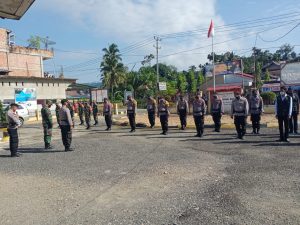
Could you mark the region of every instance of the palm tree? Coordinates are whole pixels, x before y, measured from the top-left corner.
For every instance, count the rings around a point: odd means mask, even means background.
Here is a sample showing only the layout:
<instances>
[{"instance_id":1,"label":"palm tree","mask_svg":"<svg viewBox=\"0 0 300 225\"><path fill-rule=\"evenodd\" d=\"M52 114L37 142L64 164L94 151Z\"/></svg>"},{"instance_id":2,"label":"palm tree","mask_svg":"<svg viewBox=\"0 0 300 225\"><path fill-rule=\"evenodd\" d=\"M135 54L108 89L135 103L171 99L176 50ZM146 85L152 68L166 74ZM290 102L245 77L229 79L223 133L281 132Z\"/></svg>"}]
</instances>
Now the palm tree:
<instances>
[{"instance_id":1,"label":"palm tree","mask_svg":"<svg viewBox=\"0 0 300 225\"><path fill-rule=\"evenodd\" d=\"M116 44L112 44L107 48L102 49L103 53L104 51L103 60L100 65L100 69L102 73L101 77L103 81L105 87L109 88L110 92L111 90L111 94L113 97L113 89L119 85L124 79L125 69L124 64L120 61L122 61L121 55L117 45Z\"/></svg>"}]
</instances>

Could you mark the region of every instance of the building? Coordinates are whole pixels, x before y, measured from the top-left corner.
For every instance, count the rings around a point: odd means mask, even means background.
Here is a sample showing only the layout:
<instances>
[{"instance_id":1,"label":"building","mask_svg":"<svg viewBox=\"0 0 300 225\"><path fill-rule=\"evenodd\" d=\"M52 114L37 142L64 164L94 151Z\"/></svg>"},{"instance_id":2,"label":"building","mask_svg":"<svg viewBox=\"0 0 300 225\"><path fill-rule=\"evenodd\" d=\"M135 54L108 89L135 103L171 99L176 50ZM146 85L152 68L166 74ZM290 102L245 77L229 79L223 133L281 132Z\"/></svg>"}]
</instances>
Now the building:
<instances>
[{"instance_id":1,"label":"building","mask_svg":"<svg viewBox=\"0 0 300 225\"><path fill-rule=\"evenodd\" d=\"M284 66L285 66L286 62L284 61L277 62L273 61L263 66L262 69L263 74L266 74L267 70L270 74L270 78L274 80L278 80L280 77L281 71Z\"/></svg>"},{"instance_id":2,"label":"building","mask_svg":"<svg viewBox=\"0 0 300 225\"><path fill-rule=\"evenodd\" d=\"M47 99L61 99L66 98L66 90L69 85L76 82L76 79L57 78L44 73L43 64L44 60L51 59L54 55L53 51L36 49L19 46L17 46L13 43L12 38L11 31L1 28L0 29L0 100L8 103L15 102L19 102L17 98L19 93L24 95L31 93L30 101L36 102L32 107L35 108L36 104L40 104ZM29 100L25 98L20 98L25 101Z\"/></svg>"}]
</instances>

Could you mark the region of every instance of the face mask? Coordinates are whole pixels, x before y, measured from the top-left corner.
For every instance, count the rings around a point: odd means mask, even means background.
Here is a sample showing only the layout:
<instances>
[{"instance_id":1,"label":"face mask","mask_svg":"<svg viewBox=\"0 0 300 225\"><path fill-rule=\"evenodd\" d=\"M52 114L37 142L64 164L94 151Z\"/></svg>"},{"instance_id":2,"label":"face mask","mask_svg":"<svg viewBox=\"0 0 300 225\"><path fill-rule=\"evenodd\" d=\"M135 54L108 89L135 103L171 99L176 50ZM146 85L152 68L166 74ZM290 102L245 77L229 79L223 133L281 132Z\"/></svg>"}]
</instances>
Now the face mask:
<instances>
[{"instance_id":1,"label":"face mask","mask_svg":"<svg viewBox=\"0 0 300 225\"><path fill-rule=\"evenodd\" d=\"M280 94L282 96L286 95L285 94L285 92L281 91Z\"/></svg>"},{"instance_id":2,"label":"face mask","mask_svg":"<svg viewBox=\"0 0 300 225\"><path fill-rule=\"evenodd\" d=\"M238 95L237 94L236 99L240 99L240 96Z\"/></svg>"}]
</instances>

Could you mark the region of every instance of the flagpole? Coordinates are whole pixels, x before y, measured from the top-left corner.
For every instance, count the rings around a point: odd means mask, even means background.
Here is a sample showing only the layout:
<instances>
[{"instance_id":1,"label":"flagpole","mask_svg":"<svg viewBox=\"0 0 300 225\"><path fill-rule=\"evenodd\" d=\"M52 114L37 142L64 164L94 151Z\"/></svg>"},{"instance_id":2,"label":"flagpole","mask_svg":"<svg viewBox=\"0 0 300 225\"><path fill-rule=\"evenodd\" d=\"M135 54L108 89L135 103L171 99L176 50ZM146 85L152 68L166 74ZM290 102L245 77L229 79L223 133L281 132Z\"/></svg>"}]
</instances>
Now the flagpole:
<instances>
[{"instance_id":1,"label":"flagpole","mask_svg":"<svg viewBox=\"0 0 300 225\"><path fill-rule=\"evenodd\" d=\"M213 83L214 81L213 87L214 93L216 91L216 87L215 74L215 70L214 55L214 38L212 34L212 53L213 57L211 58L213 58L212 62L213 68Z\"/></svg>"}]
</instances>

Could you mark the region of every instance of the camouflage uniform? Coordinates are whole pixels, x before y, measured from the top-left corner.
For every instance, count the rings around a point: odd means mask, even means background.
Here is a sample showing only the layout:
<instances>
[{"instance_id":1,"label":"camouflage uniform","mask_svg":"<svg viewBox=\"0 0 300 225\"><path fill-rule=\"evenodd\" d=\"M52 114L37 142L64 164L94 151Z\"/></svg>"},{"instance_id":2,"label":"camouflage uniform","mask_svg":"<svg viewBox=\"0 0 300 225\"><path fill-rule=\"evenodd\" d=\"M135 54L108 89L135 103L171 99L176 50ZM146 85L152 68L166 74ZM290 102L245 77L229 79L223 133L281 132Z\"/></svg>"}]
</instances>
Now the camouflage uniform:
<instances>
[{"instance_id":1,"label":"camouflage uniform","mask_svg":"<svg viewBox=\"0 0 300 225\"><path fill-rule=\"evenodd\" d=\"M41 110L42 122L43 126L44 136L45 149L50 148L51 140L52 136L52 132L53 124L51 112L48 106L49 102L47 102L43 107Z\"/></svg>"},{"instance_id":2,"label":"camouflage uniform","mask_svg":"<svg viewBox=\"0 0 300 225\"><path fill-rule=\"evenodd\" d=\"M92 111L90 106L87 104L86 104L84 108L84 112L85 120L87 127L87 129L90 129L91 115L91 111Z\"/></svg>"},{"instance_id":3,"label":"camouflage uniform","mask_svg":"<svg viewBox=\"0 0 300 225\"><path fill-rule=\"evenodd\" d=\"M81 102L80 104L79 102L78 109L79 118L80 120L80 124L78 125L83 125L84 123L83 117L84 111L84 107Z\"/></svg>"},{"instance_id":4,"label":"camouflage uniform","mask_svg":"<svg viewBox=\"0 0 300 225\"><path fill-rule=\"evenodd\" d=\"M95 122L94 125L97 125L98 123L98 107L96 103L94 102L93 101L92 108L92 109L94 121Z\"/></svg>"}]
</instances>

